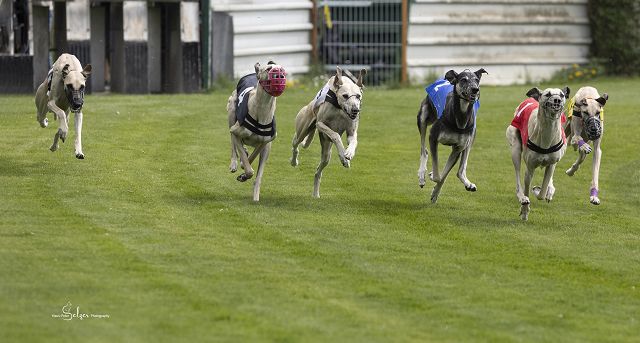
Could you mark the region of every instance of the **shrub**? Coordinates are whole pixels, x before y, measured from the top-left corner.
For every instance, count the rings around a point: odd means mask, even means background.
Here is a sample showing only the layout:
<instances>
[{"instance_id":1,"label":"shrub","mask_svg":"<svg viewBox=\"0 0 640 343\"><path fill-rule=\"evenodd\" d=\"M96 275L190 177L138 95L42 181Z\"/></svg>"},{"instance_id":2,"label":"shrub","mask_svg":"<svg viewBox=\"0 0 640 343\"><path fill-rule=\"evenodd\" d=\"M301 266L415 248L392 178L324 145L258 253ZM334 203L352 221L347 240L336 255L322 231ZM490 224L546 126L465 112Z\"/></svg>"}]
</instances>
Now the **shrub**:
<instances>
[{"instance_id":1,"label":"shrub","mask_svg":"<svg viewBox=\"0 0 640 343\"><path fill-rule=\"evenodd\" d=\"M592 57L606 64L608 73L618 75L640 75L640 1L636 0L590 0L588 4L589 17L591 26L592 44L591 49Z\"/></svg>"}]
</instances>

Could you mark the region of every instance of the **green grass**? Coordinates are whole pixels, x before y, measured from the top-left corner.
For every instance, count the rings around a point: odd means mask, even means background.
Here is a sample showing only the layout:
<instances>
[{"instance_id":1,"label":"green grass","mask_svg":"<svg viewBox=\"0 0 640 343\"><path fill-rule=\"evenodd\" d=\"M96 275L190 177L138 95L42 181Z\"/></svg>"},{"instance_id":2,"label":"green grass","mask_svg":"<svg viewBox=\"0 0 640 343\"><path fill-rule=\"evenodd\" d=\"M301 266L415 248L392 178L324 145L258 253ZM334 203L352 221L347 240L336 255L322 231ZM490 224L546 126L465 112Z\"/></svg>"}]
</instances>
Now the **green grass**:
<instances>
[{"instance_id":1,"label":"green grass","mask_svg":"<svg viewBox=\"0 0 640 343\"><path fill-rule=\"evenodd\" d=\"M422 87L389 91L366 89L357 152L350 169L343 168L335 155L324 173L320 199L312 199L313 175L319 159L319 142L300 153L300 167L292 168L288 162L295 113L315 95L315 89L290 89L278 101L278 137L274 143L263 181L260 203L252 203L252 182L240 183L228 171L230 149L225 109L228 92L194 95L123 96L86 96L84 138L85 161L73 158L74 132L55 154L48 150L58 122L46 129L39 129L31 96L0 96L0 342L268 341L289 342L310 341L561 342L637 341L640 336L640 161L637 147L640 80L604 79L592 83L609 94L600 183L602 206L588 204L591 156L573 179L563 173L577 156L571 148L558 166L555 181L557 192L552 203L533 201L529 222L521 222L514 190L513 169L504 133L516 107L530 86L483 87L477 139L470 157L468 175L479 191L468 193L454 175L447 180L437 205L428 201L432 185L418 188L419 138L414 119L423 93ZM68 301L85 313L110 314L108 319L63 320L54 317ZM534 181L539 184L542 174L539 170Z\"/></svg>"}]
</instances>

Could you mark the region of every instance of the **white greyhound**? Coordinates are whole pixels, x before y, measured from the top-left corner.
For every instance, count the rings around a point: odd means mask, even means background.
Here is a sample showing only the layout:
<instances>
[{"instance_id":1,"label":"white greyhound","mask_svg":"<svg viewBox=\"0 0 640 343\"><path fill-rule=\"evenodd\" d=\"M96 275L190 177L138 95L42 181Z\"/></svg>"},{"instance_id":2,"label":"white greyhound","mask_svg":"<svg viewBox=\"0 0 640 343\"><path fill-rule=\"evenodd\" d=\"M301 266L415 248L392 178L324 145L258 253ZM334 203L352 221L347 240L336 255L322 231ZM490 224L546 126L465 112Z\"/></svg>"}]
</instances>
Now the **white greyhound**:
<instances>
[{"instance_id":1,"label":"white greyhound","mask_svg":"<svg viewBox=\"0 0 640 343\"><path fill-rule=\"evenodd\" d=\"M546 167L542 187L533 187L533 192L539 200L551 201L555 192L555 188L553 184L553 174L557 163L563 156L566 150L566 139L563 129L562 123L566 120L563 111L565 102L571 90L566 86L565 89L549 88L541 91L537 88L531 89L527 94L530 98L522 102L515 111L514 118L506 131L507 140L511 148L512 161L515 169L516 185L516 195L521 205L520 215L522 220L527 220L530 208L529 190L535 169L539 167ZM526 170L523 189L520 183L520 170L521 160L525 160Z\"/></svg>"},{"instance_id":2,"label":"white greyhound","mask_svg":"<svg viewBox=\"0 0 640 343\"><path fill-rule=\"evenodd\" d=\"M283 67L271 61L263 69L258 62L254 67L256 73L247 75L240 79L237 87L232 93L228 100L227 108L228 114L228 120L231 136L231 155L230 172L236 172L238 155L241 161L244 172L237 177L238 181L245 182L253 176L254 172L251 164L256 157L260 155L258 170L254 186L253 201L259 201L261 181L265 165L271 149L271 143L276 137L275 116L276 98L282 94L286 86L286 73ZM250 157L245 147L246 144L255 148Z\"/></svg>"},{"instance_id":3,"label":"white greyhound","mask_svg":"<svg viewBox=\"0 0 640 343\"><path fill-rule=\"evenodd\" d=\"M592 149L588 142L593 142L593 149L592 178L590 193L590 203L596 205L600 205L599 192L599 172L602 152L601 149L601 141L604 129L604 107L608 99L608 94L604 93L601 97L595 87L582 87L576 93L569 105L567 113L568 115L568 121L566 130L567 136L572 137L570 141L574 148L579 151L578 158L566 172L567 175L573 176Z\"/></svg>"},{"instance_id":4,"label":"white greyhound","mask_svg":"<svg viewBox=\"0 0 640 343\"><path fill-rule=\"evenodd\" d=\"M295 119L296 130L292 142L292 149L291 166L298 166L298 147L301 143L305 149L311 144L317 128L321 144L321 161L317 168L314 180L313 197L320 198L319 189L323 170L329 163L332 145L335 144L341 162L345 168L349 168L357 147L357 134L363 91L363 77L367 73L365 69L361 70L357 79L347 71L337 67L336 75L330 78L326 85L321 89L313 100L299 111ZM340 136L346 131L348 145L345 149Z\"/></svg>"},{"instance_id":5,"label":"white greyhound","mask_svg":"<svg viewBox=\"0 0 640 343\"><path fill-rule=\"evenodd\" d=\"M56 151L59 146L59 139L64 142L67 136L69 128L69 120L68 115L70 111L75 112L75 128L76 132L75 147L75 157L83 160L85 156L82 150L81 140L83 115L82 110L84 99L84 92L86 80L91 72L91 65L89 64L82 68L81 64L77 58L73 55L67 54L62 54L56 61L43 82L37 89L35 97L35 102L37 109L37 120L43 128L48 127L48 120L46 116L49 111L54 112L54 119L59 120L59 128L54 137L54 141L50 148L51 151Z\"/></svg>"}]
</instances>

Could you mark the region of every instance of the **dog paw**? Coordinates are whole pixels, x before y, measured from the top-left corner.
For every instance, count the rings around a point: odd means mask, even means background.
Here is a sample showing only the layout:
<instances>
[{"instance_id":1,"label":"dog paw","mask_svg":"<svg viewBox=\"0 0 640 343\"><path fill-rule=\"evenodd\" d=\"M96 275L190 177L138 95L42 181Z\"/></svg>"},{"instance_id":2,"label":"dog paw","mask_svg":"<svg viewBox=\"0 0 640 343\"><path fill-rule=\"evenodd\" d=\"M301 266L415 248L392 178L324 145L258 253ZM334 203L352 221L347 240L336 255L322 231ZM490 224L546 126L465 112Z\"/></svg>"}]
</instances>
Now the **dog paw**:
<instances>
[{"instance_id":1,"label":"dog paw","mask_svg":"<svg viewBox=\"0 0 640 343\"><path fill-rule=\"evenodd\" d=\"M539 186L534 186L532 189L532 193L540 200L544 199L543 198L541 194L541 187Z\"/></svg>"},{"instance_id":2,"label":"dog paw","mask_svg":"<svg viewBox=\"0 0 640 343\"><path fill-rule=\"evenodd\" d=\"M43 118L45 119L41 122L39 122L40 126L43 128L49 127L48 126L48 120L47 118Z\"/></svg>"},{"instance_id":3,"label":"dog paw","mask_svg":"<svg viewBox=\"0 0 640 343\"><path fill-rule=\"evenodd\" d=\"M245 182L251 178L252 176L253 175L248 175L245 173L238 175L236 179L241 182Z\"/></svg>"},{"instance_id":4,"label":"dog paw","mask_svg":"<svg viewBox=\"0 0 640 343\"><path fill-rule=\"evenodd\" d=\"M425 180L424 178L420 178L419 181L419 187L422 188L425 186Z\"/></svg>"},{"instance_id":5,"label":"dog paw","mask_svg":"<svg viewBox=\"0 0 640 343\"><path fill-rule=\"evenodd\" d=\"M350 162L349 160L345 158L341 158L342 165L346 168L350 168Z\"/></svg>"},{"instance_id":6,"label":"dog paw","mask_svg":"<svg viewBox=\"0 0 640 343\"><path fill-rule=\"evenodd\" d=\"M592 150L593 149L589 146L590 145L586 143L579 147L579 149L580 151L586 154L589 154Z\"/></svg>"},{"instance_id":7,"label":"dog paw","mask_svg":"<svg viewBox=\"0 0 640 343\"><path fill-rule=\"evenodd\" d=\"M58 149L58 145L57 144L53 144L49 149L50 151L54 152Z\"/></svg>"},{"instance_id":8,"label":"dog paw","mask_svg":"<svg viewBox=\"0 0 640 343\"><path fill-rule=\"evenodd\" d=\"M523 204L521 207L520 216L521 220L526 221L528 220L528 216L530 208L530 206L527 202L527 204Z\"/></svg>"},{"instance_id":9,"label":"dog paw","mask_svg":"<svg viewBox=\"0 0 640 343\"><path fill-rule=\"evenodd\" d=\"M471 183L470 184L468 187L466 185L465 188L466 190L472 192L478 191L477 190L477 188L475 184Z\"/></svg>"},{"instance_id":10,"label":"dog paw","mask_svg":"<svg viewBox=\"0 0 640 343\"><path fill-rule=\"evenodd\" d=\"M235 173L237 170L237 160L236 162L235 160L230 163L229 170L231 173Z\"/></svg>"},{"instance_id":11,"label":"dog paw","mask_svg":"<svg viewBox=\"0 0 640 343\"><path fill-rule=\"evenodd\" d=\"M295 167L298 166L299 162L300 161L296 158L291 158L290 160L291 166Z\"/></svg>"},{"instance_id":12,"label":"dog paw","mask_svg":"<svg viewBox=\"0 0 640 343\"><path fill-rule=\"evenodd\" d=\"M64 144L65 141L67 136L67 132L62 130L63 129L58 129L58 132L57 132L60 139Z\"/></svg>"},{"instance_id":13,"label":"dog paw","mask_svg":"<svg viewBox=\"0 0 640 343\"><path fill-rule=\"evenodd\" d=\"M76 153L75 156L78 159L85 159L85 157L83 153Z\"/></svg>"},{"instance_id":14,"label":"dog paw","mask_svg":"<svg viewBox=\"0 0 640 343\"><path fill-rule=\"evenodd\" d=\"M440 191L440 190L437 184L432 191L430 199L432 203L436 203L438 199Z\"/></svg>"},{"instance_id":15,"label":"dog paw","mask_svg":"<svg viewBox=\"0 0 640 343\"><path fill-rule=\"evenodd\" d=\"M572 167L568 169L564 172L569 176L574 176L574 175L576 171L576 169L575 171Z\"/></svg>"},{"instance_id":16,"label":"dog paw","mask_svg":"<svg viewBox=\"0 0 640 343\"><path fill-rule=\"evenodd\" d=\"M345 157L347 160L351 160L354 156L355 155L355 151L352 151L348 149L345 152Z\"/></svg>"},{"instance_id":17,"label":"dog paw","mask_svg":"<svg viewBox=\"0 0 640 343\"><path fill-rule=\"evenodd\" d=\"M596 196L591 196L590 199L590 203L594 205L600 205L600 199Z\"/></svg>"},{"instance_id":18,"label":"dog paw","mask_svg":"<svg viewBox=\"0 0 640 343\"><path fill-rule=\"evenodd\" d=\"M526 205L530 204L530 200L529 197L525 196L523 196L523 197L519 199L520 204L522 205Z\"/></svg>"}]
</instances>

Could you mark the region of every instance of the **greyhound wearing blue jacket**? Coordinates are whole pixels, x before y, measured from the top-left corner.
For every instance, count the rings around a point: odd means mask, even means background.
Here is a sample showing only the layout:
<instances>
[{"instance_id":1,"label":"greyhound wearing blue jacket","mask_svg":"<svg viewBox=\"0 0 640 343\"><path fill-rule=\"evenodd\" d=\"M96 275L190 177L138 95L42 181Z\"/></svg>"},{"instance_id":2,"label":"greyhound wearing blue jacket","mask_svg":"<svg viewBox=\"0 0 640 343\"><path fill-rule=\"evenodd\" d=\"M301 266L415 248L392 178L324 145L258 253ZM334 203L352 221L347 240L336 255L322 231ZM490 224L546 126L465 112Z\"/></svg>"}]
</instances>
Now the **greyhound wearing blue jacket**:
<instances>
[{"instance_id":1,"label":"greyhound wearing blue jacket","mask_svg":"<svg viewBox=\"0 0 640 343\"><path fill-rule=\"evenodd\" d=\"M444 78L426 87L427 95L421 104L417 117L417 123L421 138L421 155L418 173L420 188L424 187L428 156L426 148L426 133L428 125L432 125L429 137L429 146L433 161L430 179L436 183L431 194L431 199L433 203L437 202L439 194L448 174L461 156L462 158L457 175L464 185L466 190L475 192L478 188L467 179L466 172L467 163L471 147L475 139L476 129L476 115L480 105L479 101L480 91L479 85L482 74L487 72L482 68L474 72L467 70L460 73L450 70L446 73ZM440 175L438 167L438 144L452 146L452 151Z\"/></svg>"}]
</instances>

